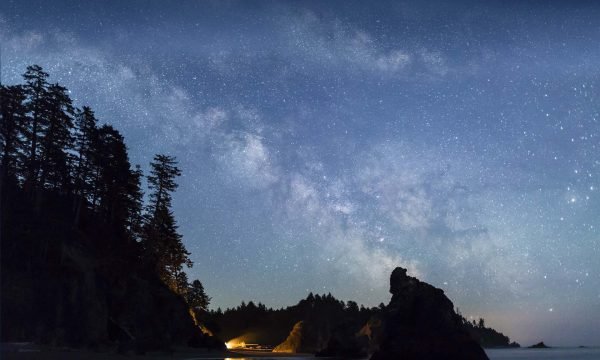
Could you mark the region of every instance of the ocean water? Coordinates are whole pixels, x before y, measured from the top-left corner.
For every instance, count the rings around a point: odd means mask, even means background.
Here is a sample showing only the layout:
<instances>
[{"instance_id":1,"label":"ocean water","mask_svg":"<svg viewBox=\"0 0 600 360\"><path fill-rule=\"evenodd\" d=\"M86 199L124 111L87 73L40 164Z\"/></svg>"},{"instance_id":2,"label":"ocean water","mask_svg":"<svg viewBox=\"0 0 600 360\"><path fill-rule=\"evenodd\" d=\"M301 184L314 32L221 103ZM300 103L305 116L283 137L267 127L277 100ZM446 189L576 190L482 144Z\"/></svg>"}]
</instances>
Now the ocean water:
<instances>
[{"instance_id":1,"label":"ocean water","mask_svg":"<svg viewBox=\"0 0 600 360\"><path fill-rule=\"evenodd\" d=\"M543 359L554 360L600 360L600 348L556 348L540 349L518 348L516 349L488 349L486 352L490 360L539 360Z\"/></svg>"}]
</instances>

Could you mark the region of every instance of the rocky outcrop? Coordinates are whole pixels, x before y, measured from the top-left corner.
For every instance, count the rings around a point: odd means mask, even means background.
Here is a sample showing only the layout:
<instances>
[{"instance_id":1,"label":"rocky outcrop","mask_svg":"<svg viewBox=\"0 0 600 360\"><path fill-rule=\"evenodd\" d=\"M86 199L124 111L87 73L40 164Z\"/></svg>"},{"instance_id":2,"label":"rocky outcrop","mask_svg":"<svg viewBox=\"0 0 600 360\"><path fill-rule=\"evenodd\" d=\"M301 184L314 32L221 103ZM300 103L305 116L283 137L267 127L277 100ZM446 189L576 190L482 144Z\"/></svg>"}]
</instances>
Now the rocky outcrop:
<instances>
[{"instance_id":1,"label":"rocky outcrop","mask_svg":"<svg viewBox=\"0 0 600 360\"><path fill-rule=\"evenodd\" d=\"M379 315L375 315L369 319L369 320L361 329L357 335L358 336L362 335L367 336L369 340L368 353L371 354L379 350L379 345L381 344L383 336L383 329L384 331L382 317Z\"/></svg>"},{"instance_id":2,"label":"rocky outcrop","mask_svg":"<svg viewBox=\"0 0 600 360\"><path fill-rule=\"evenodd\" d=\"M291 353L295 353L300 352L303 344L303 329L304 325L303 321L298 321L294 326L290 333L284 342L280 344L273 349L273 352Z\"/></svg>"},{"instance_id":3,"label":"rocky outcrop","mask_svg":"<svg viewBox=\"0 0 600 360\"><path fill-rule=\"evenodd\" d=\"M341 324L333 329L326 346L314 355L321 357L352 358L364 358L378 350L381 341L383 329L382 326L383 323L380 315L373 315L363 326L352 321Z\"/></svg>"},{"instance_id":4,"label":"rocky outcrop","mask_svg":"<svg viewBox=\"0 0 600 360\"><path fill-rule=\"evenodd\" d=\"M302 345L303 332L304 322L299 320L294 326L285 341L278 345L273 349L273 352L294 353L300 352Z\"/></svg>"},{"instance_id":5,"label":"rocky outcrop","mask_svg":"<svg viewBox=\"0 0 600 360\"><path fill-rule=\"evenodd\" d=\"M547 346L543 341L541 342L540 342L536 344L530 346L527 348L550 348L550 346Z\"/></svg>"},{"instance_id":6,"label":"rocky outcrop","mask_svg":"<svg viewBox=\"0 0 600 360\"><path fill-rule=\"evenodd\" d=\"M115 350L122 353L142 353L155 350L168 350L178 346L222 348L224 343L206 335L195 325L184 300L163 284L153 271L145 266L111 254L101 253L94 244L106 243L110 237L102 237L101 228L88 232L76 231L53 218L51 224L36 224L36 231L28 238L20 233L14 234L14 230L26 225L16 223L8 238L17 240L3 243L0 300L1 329L2 341L16 342L31 341L52 346L82 347L103 350ZM35 258L36 252L30 249L38 249L45 240L48 244L42 260Z\"/></svg>"},{"instance_id":7,"label":"rocky outcrop","mask_svg":"<svg viewBox=\"0 0 600 360\"><path fill-rule=\"evenodd\" d=\"M108 308L109 320L128 336L116 336L111 333L111 340L116 341L122 351L126 352L130 349L138 353L153 350L163 350L170 349L175 346L210 347L224 347L223 343L203 333L200 328L194 322L186 303L178 296L173 293L155 277L139 275L124 279L111 290L108 299Z\"/></svg>"},{"instance_id":8,"label":"rocky outcrop","mask_svg":"<svg viewBox=\"0 0 600 360\"><path fill-rule=\"evenodd\" d=\"M369 335L355 331L353 324L342 324L334 329L328 342L326 347L322 350L314 354L319 357L352 358L365 358L369 352Z\"/></svg>"},{"instance_id":9,"label":"rocky outcrop","mask_svg":"<svg viewBox=\"0 0 600 360\"><path fill-rule=\"evenodd\" d=\"M462 327L460 318L454 311L454 307L451 301L445 296L443 291L408 275L405 269L398 267L392 273L390 281L390 290L392 298L383 315L384 327L379 350L374 353L370 360L402 359L407 360L417 359L424 360L457 359L470 360L479 360L488 359L480 345L470 337L466 330Z\"/></svg>"}]
</instances>

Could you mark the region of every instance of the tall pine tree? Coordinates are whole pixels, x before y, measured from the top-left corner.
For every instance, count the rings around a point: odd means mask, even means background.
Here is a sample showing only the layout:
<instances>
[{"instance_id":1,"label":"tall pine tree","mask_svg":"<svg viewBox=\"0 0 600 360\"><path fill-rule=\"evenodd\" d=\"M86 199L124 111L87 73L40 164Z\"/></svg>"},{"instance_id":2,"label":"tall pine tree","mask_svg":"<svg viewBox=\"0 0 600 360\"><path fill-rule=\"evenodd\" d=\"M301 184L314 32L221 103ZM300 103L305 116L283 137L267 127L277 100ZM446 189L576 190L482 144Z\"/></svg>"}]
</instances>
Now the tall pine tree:
<instances>
[{"instance_id":1,"label":"tall pine tree","mask_svg":"<svg viewBox=\"0 0 600 360\"><path fill-rule=\"evenodd\" d=\"M38 65L28 66L23 78L25 79L24 89L26 96L25 104L28 116L26 126L24 126L23 136L25 143L24 165L26 169L25 180L25 190L28 191L37 186L40 167L41 148L40 143L48 122L49 99L48 94L48 84L47 79L49 75Z\"/></svg>"},{"instance_id":2,"label":"tall pine tree","mask_svg":"<svg viewBox=\"0 0 600 360\"><path fill-rule=\"evenodd\" d=\"M125 222L126 227L132 240L136 242L141 241L142 237L143 218L142 214L143 204L143 194L141 182L143 177L143 173L139 165L135 165L135 169L131 170L128 178L128 182L126 194L126 207L128 210L128 215Z\"/></svg>"},{"instance_id":3,"label":"tall pine tree","mask_svg":"<svg viewBox=\"0 0 600 360\"><path fill-rule=\"evenodd\" d=\"M194 280L189 286L185 297L186 301L191 308L198 308L202 310L207 311L210 303L211 298L207 295L202 284L199 280Z\"/></svg>"},{"instance_id":4,"label":"tall pine tree","mask_svg":"<svg viewBox=\"0 0 600 360\"><path fill-rule=\"evenodd\" d=\"M181 171L176 167L177 163L174 157L163 155L156 155L151 163L151 174L148 178L148 186L151 191L149 198L150 202L146 210L143 243L144 253L154 266L160 278L173 290L181 294L187 287L187 278L182 277L183 266L191 267L192 265L189 255L182 242L182 238L177 230L177 226L171 208L172 193L178 186L175 181L176 177L181 175Z\"/></svg>"},{"instance_id":5,"label":"tall pine tree","mask_svg":"<svg viewBox=\"0 0 600 360\"><path fill-rule=\"evenodd\" d=\"M41 153L41 165L40 163L41 175L40 182L41 186L48 188L61 190L65 192L69 190L71 182L69 169L71 160L69 151L72 150L73 136L72 138L74 109L66 88L57 84L52 84L47 88L46 115L46 126L43 130L40 143Z\"/></svg>"},{"instance_id":6,"label":"tall pine tree","mask_svg":"<svg viewBox=\"0 0 600 360\"><path fill-rule=\"evenodd\" d=\"M18 181L19 171L21 168L23 144L22 134L26 125L26 109L23 104L25 100L25 92L21 86L0 86L0 128L1 160L1 170L2 181L10 179L14 182Z\"/></svg>"},{"instance_id":7,"label":"tall pine tree","mask_svg":"<svg viewBox=\"0 0 600 360\"><path fill-rule=\"evenodd\" d=\"M74 193L88 200L92 185L92 165L95 140L97 133L97 120L93 111L90 107L85 106L81 109L76 111L75 120L76 130L74 134L76 155L73 166L74 189Z\"/></svg>"},{"instance_id":8,"label":"tall pine tree","mask_svg":"<svg viewBox=\"0 0 600 360\"><path fill-rule=\"evenodd\" d=\"M142 175L139 168L132 170L128 157L127 150L123 136L110 125L103 125L98 129L94 144L93 163L95 178L92 184L93 202L95 209L104 219L109 224L118 227L119 231L129 234L135 220L140 215L142 197L140 181Z\"/></svg>"}]
</instances>

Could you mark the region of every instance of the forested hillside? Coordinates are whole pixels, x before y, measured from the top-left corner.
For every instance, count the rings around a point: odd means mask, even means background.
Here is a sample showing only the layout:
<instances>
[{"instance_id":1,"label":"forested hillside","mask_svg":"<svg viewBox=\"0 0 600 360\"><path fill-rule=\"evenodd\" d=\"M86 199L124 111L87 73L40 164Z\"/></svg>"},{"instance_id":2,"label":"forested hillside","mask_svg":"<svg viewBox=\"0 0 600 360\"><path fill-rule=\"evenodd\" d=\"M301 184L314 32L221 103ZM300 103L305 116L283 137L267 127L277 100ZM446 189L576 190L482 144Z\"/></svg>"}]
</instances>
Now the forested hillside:
<instances>
[{"instance_id":1,"label":"forested hillside","mask_svg":"<svg viewBox=\"0 0 600 360\"><path fill-rule=\"evenodd\" d=\"M65 87L50 82L50 77L40 66L27 67L22 85L0 86L1 178L0 182L2 291L2 340L25 341L82 346L119 345L122 351L167 348L177 343L204 346L223 344L202 334L188 309L195 307L207 308L209 299L198 280L189 284L184 268L193 266L179 233L171 206L171 196L177 187L176 178L181 174L174 157L157 154L150 165L150 173L147 177L148 201L144 202L144 175L140 167L131 165L123 136L111 125L100 123L90 107L76 108Z\"/></svg>"}]
</instances>

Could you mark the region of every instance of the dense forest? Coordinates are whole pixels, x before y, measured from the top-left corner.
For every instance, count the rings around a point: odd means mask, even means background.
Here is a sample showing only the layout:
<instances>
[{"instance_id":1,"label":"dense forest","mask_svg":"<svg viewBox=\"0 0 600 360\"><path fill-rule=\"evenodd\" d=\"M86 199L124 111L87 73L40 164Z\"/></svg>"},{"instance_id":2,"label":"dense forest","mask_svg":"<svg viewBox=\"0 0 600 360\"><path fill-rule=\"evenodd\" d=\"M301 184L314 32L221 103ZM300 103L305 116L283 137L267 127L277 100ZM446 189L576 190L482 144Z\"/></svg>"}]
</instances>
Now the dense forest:
<instances>
[{"instance_id":1,"label":"dense forest","mask_svg":"<svg viewBox=\"0 0 600 360\"><path fill-rule=\"evenodd\" d=\"M90 106L75 107L67 89L59 84L49 82L49 76L40 66L27 66L22 85L0 86L1 181L0 179L2 292L2 340L37 340L43 342L93 345L125 338L137 342L154 342L157 338L174 339L182 331L194 338L193 320L189 308L207 308L209 300L199 280L189 282L184 269L192 266L171 208L172 194L177 188L176 178L181 174L174 157L157 154L150 165L150 172L146 178L148 194L144 195L142 182L145 178L140 167L131 165L123 136L112 125L100 124ZM182 323L170 325L172 329L159 329L160 313L152 311L167 304L164 309L180 313L174 319L182 318ZM139 301L136 311L134 301Z\"/></svg>"},{"instance_id":2,"label":"dense forest","mask_svg":"<svg viewBox=\"0 0 600 360\"><path fill-rule=\"evenodd\" d=\"M386 305L382 303L376 307L369 308L352 301L345 302L337 299L330 294L322 295L310 293L306 298L301 300L295 305L279 309L268 308L260 302L256 304L252 301L242 303L237 307L224 310L219 309L206 311L200 309L196 311L198 319L214 334L227 341L231 341L234 346L242 342L247 343L254 343L274 347L283 342L298 322L302 321L304 325L302 330L303 342L300 350L307 352L316 352L325 347L332 334L341 331L348 331L352 334L359 334L364 332L368 325L373 326L385 311ZM484 347L516 347L520 345L510 341L509 337L491 328L485 326L485 319L468 321L456 310L467 332Z\"/></svg>"},{"instance_id":3,"label":"dense forest","mask_svg":"<svg viewBox=\"0 0 600 360\"><path fill-rule=\"evenodd\" d=\"M210 330L218 336L226 340L234 339L238 341L276 346L284 341L296 323L300 321L304 321L304 341L303 348L304 352L314 352L324 347L329 339L331 333L338 327L343 325L358 329L368 322L371 317L380 312L383 307L367 308L352 301L345 302L337 299L330 294L324 295L314 295L310 293L306 299L302 299L295 305L280 309L271 309L260 303L256 304L251 301L247 303L243 302L240 306L231 309L211 311L199 316Z\"/></svg>"},{"instance_id":4,"label":"dense forest","mask_svg":"<svg viewBox=\"0 0 600 360\"><path fill-rule=\"evenodd\" d=\"M504 347L520 347L520 344L511 341L509 337L500 332L499 332L494 329L485 326L485 321L482 317L477 320L469 321L460 315L460 312L458 312L461 317L463 324L471 336L480 343L481 346L485 348Z\"/></svg>"}]
</instances>

